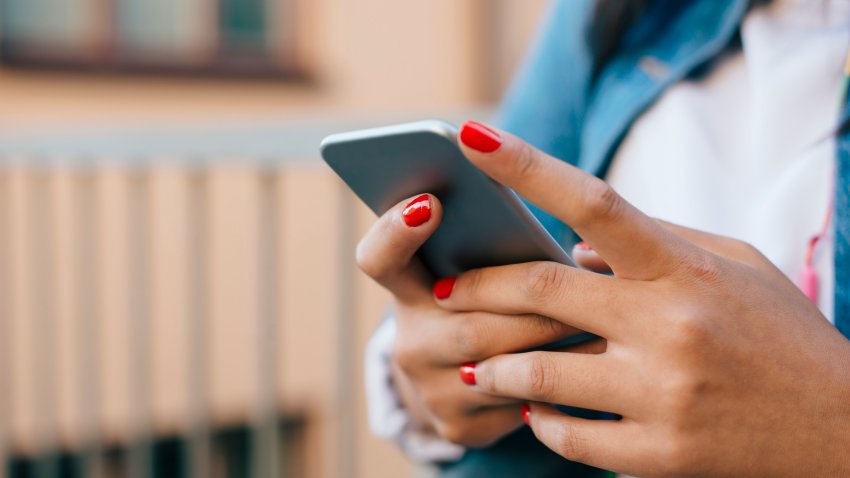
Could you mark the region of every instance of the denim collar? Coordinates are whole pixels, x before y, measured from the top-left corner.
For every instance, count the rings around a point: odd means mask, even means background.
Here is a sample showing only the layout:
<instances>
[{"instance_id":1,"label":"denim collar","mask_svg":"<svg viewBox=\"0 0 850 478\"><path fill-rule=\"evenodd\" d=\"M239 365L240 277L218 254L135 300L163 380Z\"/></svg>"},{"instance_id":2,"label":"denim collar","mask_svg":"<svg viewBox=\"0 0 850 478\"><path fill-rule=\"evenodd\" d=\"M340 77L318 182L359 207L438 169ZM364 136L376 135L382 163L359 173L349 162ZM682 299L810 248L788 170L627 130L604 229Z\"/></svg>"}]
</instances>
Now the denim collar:
<instances>
[{"instance_id":1,"label":"denim collar","mask_svg":"<svg viewBox=\"0 0 850 478\"><path fill-rule=\"evenodd\" d=\"M688 76L691 72L723 51L738 31L749 4L748 0L693 0L680 10L674 21L669 21L669 5L663 0L634 27L642 33L603 69L591 92L582 132L578 166L601 177L606 173L614 152L638 116L653 103L666 88ZM653 35L652 29L657 29L658 33Z\"/></svg>"}]
</instances>

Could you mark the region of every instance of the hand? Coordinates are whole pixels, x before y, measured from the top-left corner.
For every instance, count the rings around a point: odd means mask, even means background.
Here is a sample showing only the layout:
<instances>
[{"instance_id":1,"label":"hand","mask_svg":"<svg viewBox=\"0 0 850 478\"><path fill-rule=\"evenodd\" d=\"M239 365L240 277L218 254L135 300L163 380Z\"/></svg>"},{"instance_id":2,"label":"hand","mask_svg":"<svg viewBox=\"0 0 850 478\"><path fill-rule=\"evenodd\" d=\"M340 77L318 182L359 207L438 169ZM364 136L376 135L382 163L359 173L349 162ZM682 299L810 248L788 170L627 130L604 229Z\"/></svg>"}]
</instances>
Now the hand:
<instances>
[{"instance_id":1,"label":"hand","mask_svg":"<svg viewBox=\"0 0 850 478\"><path fill-rule=\"evenodd\" d=\"M424 195L402 201L382 216L361 241L357 250L357 260L361 269L393 294L397 333L393 356L393 380L405 407L423 430L432 431L453 442L469 447L486 446L522 425L519 411L523 402L512 398L484 395L465 386L458 378L458 367L467 362L475 362L497 355L524 350L576 334L578 329L534 314L510 315L472 311L458 312L447 311L437 306L432 290L433 280L413 254L438 227L442 212L440 203L434 196ZM578 351L601 351L600 343L582 345ZM437 288L449 285L443 281Z\"/></svg>"},{"instance_id":2,"label":"hand","mask_svg":"<svg viewBox=\"0 0 850 478\"><path fill-rule=\"evenodd\" d=\"M538 402L561 404L612 412L623 417L616 421L592 421L570 417L544 404L533 403L526 415L536 436L549 447L569 459L620 472L642 476L850 476L850 345L791 282L754 248L743 243L659 223L642 214L601 181L540 152L507 134L465 130L465 152L473 164L573 227L614 272L612 277L550 263L535 263L477 270L459 276L449 297L438 302L447 312L482 311L501 314L539 314L597 334L608 340L606 352L596 355L549 352L509 354L478 362L475 372L478 392Z\"/></svg>"}]
</instances>

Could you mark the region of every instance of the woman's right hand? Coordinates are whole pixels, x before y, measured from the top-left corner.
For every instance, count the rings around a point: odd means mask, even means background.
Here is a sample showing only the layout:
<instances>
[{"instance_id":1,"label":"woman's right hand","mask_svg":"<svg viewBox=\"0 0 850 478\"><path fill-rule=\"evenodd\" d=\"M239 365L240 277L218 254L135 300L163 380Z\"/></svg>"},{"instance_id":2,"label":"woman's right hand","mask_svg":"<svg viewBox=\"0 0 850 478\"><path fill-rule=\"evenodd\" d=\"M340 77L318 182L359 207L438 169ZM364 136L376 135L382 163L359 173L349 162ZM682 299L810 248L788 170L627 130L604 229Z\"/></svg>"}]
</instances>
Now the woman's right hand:
<instances>
[{"instance_id":1,"label":"woman's right hand","mask_svg":"<svg viewBox=\"0 0 850 478\"><path fill-rule=\"evenodd\" d=\"M360 268L394 295L397 334L392 356L393 381L404 405L416 424L426 431L433 431L448 441L468 447L485 447L522 425L519 401L486 395L464 384L457 371L463 364L478 362L497 355L525 350L580 333L577 329L544 317L532 315L513 316L479 312L451 313L437 306L434 296L449 292L454 281L450 278L435 283L414 254L438 227L442 213L440 202L433 195L421 195L401 202L387 212L372 227L357 247L357 261ZM580 346L583 350L570 350L597 353L604 351L604 342L596 341Z\"/></svg>"}]
</instances>

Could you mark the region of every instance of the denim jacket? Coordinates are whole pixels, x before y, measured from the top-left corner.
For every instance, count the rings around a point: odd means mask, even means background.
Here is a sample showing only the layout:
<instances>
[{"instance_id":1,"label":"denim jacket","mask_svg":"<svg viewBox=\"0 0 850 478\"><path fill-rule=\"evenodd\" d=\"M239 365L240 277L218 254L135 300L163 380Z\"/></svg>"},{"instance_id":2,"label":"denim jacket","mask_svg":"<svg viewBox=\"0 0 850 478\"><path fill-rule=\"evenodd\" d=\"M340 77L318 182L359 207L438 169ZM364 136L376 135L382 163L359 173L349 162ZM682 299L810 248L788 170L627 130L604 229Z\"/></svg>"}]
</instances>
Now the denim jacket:
<instances>
[{"instance_id":1,"label":"denim jacket","mask_svg":"<svg viewBox=\"0 0 850 478\"><path fill-rule=\"evenodd\" d=\"M599 176L604 176L616 149L634 122L659 96L667 87L696 73L724 51L735 38L749 4L748 0L656 0L648 12L628 33L618 52L594 79L592 56L585 38L594 1L590 0L555 0L534 49L509 93L501 111L501 126L544 151ZM443 476L456 477L570 476L575 477L605 476L605 472L565 461L537 442L526 427L486 450L470 450L461 461L442 467ZM834 220L835 238L835 324L845 336L850 337L850 134L844 133L838 137L838 168ZM571 230L552 216L531 206L548 230L566 247L576 240ZM850 108L846 107L842 118L850 118Z\"/></svg>"}]
</instances>

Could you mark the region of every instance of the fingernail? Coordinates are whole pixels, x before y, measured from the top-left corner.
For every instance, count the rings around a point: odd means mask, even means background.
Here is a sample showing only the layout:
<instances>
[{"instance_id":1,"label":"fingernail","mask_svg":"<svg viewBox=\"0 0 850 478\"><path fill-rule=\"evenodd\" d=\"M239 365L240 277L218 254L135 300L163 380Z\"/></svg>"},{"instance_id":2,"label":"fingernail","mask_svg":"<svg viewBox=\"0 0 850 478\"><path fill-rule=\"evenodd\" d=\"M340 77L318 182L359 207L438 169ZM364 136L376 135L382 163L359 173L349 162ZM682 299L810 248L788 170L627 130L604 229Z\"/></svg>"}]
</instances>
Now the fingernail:
<instances>
[{"instance_id":1,"label":"fingernail","mask_svg":"<svg viewBox=\"0 0 850 478\"><path fill-rule=\"evenodd\" d=\"M503 142L501 135L495 131L479 123L470 120L463 125L460 134L460 138L463 144L480 152L486 153L490 153L499 149Z\"/></svg>"},{"instance_id":2,"label":"fingernail","mask_svg":"<svg viewBox=\"0 0 850 478\"><path fill-rule=\"evenodd\" d=\"M587 251L591 251L592 247L587 243L583 241L576 244L575 247L582 250Z\"/></svg>"},{"instance_id":3,"label":"fingernail","mask_svg":"<svg viewBox=\"0 0 850 478\"><path fill-rule=\"evenodd\" d=\"M406 225L410 227L417 227L427 222L431 216L431 202L429 194L424 194L417 197L407 204L402 213L402 217Z\"/></svg>"},{"instance_id":4,"label":"fingernail","mask_svg":"<svg viewBox=\"0 0 850 478\"><path fill-rule=\"evenodd\" d=\"M461 365L460 370L460 377L462 381L466 384L471 386L476 384L475 371L476 363L471 362Z\"/></svg>"},{"instance_id":5,"label":"fingernail","mask_svg":"<svg viewBox=\"0 0 850 478\"><path fill-rule=\"evenodd\" d=\"M529 405L528 404L524 404L521 408L521 415L522 419L525 424L530 426L530 422L531 410Z\"/></svg>"},{"instance_id":6,"label":"fingernail","mask_svg":"<svg viewBox=\"0 0 850 478\"><path fill-rule=\"evenodd\" d=\"M456 281L456 277L448 277L437 280L433 287L433 292L435 297L439 300L444 300L450 297L451 294Z\"/></svg>"}]
</instances>

